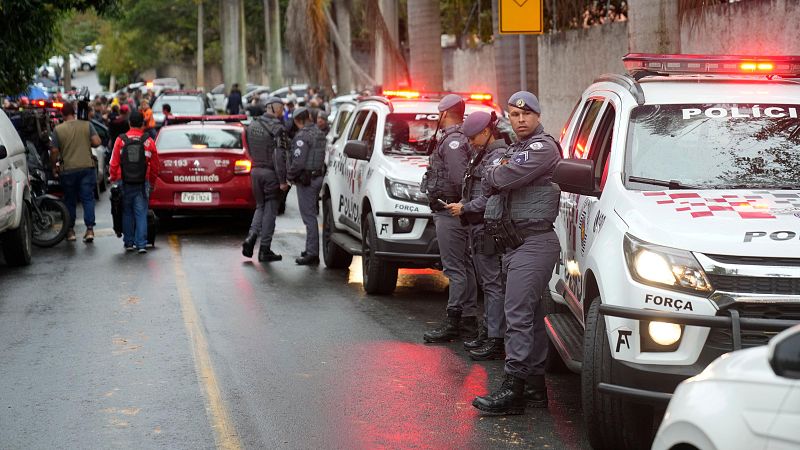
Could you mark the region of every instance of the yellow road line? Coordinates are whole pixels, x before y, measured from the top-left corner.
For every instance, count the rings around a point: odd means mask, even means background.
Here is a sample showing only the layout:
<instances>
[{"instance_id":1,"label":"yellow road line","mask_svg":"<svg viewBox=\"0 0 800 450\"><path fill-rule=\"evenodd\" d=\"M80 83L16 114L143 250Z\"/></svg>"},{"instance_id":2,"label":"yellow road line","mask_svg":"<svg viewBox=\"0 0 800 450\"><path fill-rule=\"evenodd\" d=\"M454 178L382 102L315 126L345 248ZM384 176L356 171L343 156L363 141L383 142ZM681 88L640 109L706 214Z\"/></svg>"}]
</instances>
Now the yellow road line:
<instances>
[{"instance_id":1,"label":"yellow road line","mask_svg":"<svg viewBox=\"0 0 800 450\"><path fill-rule=\"evenodd\" d=\"M192 298L186 275L183 269L179 241L177 235L169 235L169 243L173 256L176 286L178 290L184 323L189 337L199 383L203 386L205 392L207 411L214 432L217 449L241 450L241 444L222 397L209 353L207 340L200 325L200 320Z\"/></svg>"}]
</instances>

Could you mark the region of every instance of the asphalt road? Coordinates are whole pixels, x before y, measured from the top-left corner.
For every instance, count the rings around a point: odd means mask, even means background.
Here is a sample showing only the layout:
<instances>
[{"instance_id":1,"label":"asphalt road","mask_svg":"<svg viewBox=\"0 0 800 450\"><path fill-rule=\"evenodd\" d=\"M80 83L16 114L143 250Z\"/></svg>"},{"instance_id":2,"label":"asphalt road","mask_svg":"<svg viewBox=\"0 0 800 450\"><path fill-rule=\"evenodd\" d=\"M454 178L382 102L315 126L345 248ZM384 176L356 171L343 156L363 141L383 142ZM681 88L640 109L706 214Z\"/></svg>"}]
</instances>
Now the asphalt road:
<instances>
[{"instance_id":1,"label":"asphalt road","mask_svg":"<svg viewBox=\"0 0 800 450\"><path fill-rule=\"evenodd\" d=\"M513 417L481 417L469 402L500 383L502 362L475 363L467 358L460 344L422 345L421 334L444 314L446 280L436 271L403 272L398 290L392 297L365 296L360 283L360 262L357 258L348 272L297 266L292 262L304 242L294 192L285 216L280 218L273 247L285 260L267 265L241 257L239 244L248 224L229 218L178 218L162 228L155 248L146 255L124 254L121 241L111 231L107 193L98 206L97 238L93 244L63 242L52 249L36 249L32 266L14 269L0 263L0 448L472 448L588 448L581 425L579 378L573 374L548 377L551 408ZM84 232L79 218L78 237Z\"/></svg>"}]
</instances>

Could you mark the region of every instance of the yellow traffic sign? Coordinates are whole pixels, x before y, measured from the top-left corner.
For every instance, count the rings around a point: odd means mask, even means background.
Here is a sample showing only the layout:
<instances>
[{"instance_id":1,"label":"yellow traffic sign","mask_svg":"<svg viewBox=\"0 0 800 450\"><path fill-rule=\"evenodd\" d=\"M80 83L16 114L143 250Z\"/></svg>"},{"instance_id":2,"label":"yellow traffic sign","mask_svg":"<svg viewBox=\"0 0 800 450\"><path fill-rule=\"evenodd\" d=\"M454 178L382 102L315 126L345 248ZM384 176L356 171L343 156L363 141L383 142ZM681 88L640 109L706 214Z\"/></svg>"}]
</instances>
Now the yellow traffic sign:
<instances>
[{"instance_id":1,"label":"yellow traffic sign","mask_svg":"<svg viewBox=\"0 0 800 450\"><path fill-rule=\"evenodd\" d=\"M544 30L543 17L543 0L499 0L499 30L501 34L542 34Z\"/></svg>"}]
</instances>

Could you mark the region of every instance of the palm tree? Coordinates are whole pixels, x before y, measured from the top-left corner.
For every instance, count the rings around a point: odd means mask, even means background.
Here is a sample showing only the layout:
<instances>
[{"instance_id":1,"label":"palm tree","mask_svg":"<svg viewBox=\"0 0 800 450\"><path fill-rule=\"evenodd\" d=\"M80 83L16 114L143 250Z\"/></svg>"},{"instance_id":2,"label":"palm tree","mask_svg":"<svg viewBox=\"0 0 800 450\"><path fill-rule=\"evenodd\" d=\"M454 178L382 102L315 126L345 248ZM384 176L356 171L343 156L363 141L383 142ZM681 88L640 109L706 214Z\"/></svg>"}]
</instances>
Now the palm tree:
<instances>
[{"instance_id":1,"label":"palm tree","mask_svg":"<svg viewBox=\"0 0 800 450\"><path fill-rule=\"evenodd\" d=\"M410 50L410 72L411 84L415 89L435 91L443 91L443 77L441 39L441 28L440 5L438 0L408 0L407 4L408 12L408 30Z\"/></svg>"}]
</instances>

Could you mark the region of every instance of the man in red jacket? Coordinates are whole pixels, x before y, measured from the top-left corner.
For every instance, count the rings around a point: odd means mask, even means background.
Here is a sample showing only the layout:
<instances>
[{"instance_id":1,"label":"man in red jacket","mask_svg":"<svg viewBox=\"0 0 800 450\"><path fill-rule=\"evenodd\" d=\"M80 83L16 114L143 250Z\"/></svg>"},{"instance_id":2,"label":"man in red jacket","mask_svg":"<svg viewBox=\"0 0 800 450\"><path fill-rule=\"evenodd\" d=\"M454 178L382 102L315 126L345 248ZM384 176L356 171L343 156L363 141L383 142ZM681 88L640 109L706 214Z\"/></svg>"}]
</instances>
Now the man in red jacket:
<instances>
[{"instance_id":1,"label":"man in red jacket","mask_svg":"<svg viewBox=\"0 0 800 450\"><path fill-rule=\"evenodd\" d=\"M157 179L159 164L157 150L154 142L151 138L144 135L144 119L141 113L137 111L132 111L129 119L130 131L118 137L114 145L110 163L110 179L113 184L122 181L123 227L123 239L126 252L137 249L140 254L146 253L147 235L147 220L148 200Z\"/></svg>"}]
</instances>

